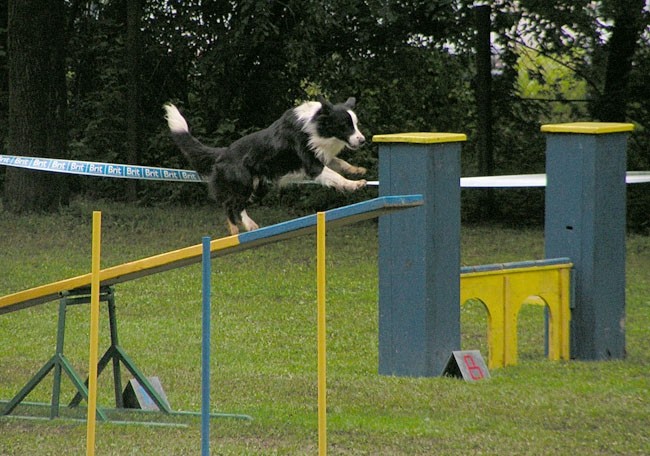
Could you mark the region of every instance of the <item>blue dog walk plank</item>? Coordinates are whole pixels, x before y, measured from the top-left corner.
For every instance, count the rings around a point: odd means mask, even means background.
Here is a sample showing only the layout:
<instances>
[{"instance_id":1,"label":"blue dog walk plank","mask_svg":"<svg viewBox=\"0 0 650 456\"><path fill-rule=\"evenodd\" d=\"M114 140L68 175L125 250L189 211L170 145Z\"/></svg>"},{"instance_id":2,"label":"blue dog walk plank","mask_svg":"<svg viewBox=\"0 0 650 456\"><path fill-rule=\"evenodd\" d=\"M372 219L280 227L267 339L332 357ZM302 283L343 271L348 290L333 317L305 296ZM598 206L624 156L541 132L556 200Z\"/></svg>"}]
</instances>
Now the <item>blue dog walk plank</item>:
<instances>
[{"instance_id":1,"label":"blue dog walk plank","mask_svg":"<svg viewBox=\"0 0 650 456\"><path fill-rule=\"evenodd\" d=\"M326 222L331 226L341 226L376 217L393 211L423 205L423 195L401 195L399 196L385 196L325 211ZM276 239L278 240L298 235L302 232L316 228L317 215L313 214L307 216L265 227L252 231L241 233L238 238L241 245L267 240Z\"/></svg>"},{"instance_id":2,"label":"blue dog walk plank","mask_svg":"<svg viewBox=\"0 0 650 456\"><path fill-rule=\"evenodd\" d=\"M316 231L316 215L311 215L253 231L212 241L212 257L230 254L310 233ZM196 263L201 260L200 244L105 268L100 272L106 276L102 281L102 285L112 285ZM332 222L328 226L340 226L375 217L394 211L423 205L422 195L408 195L406 196L386 196L339 208L326 211L326 221ZM54 282L0 297L0 314L11 312L57 299L61 291L84 287L90 285L90 274L84 274L79 276Z\"/></svg>"}]
</instances>

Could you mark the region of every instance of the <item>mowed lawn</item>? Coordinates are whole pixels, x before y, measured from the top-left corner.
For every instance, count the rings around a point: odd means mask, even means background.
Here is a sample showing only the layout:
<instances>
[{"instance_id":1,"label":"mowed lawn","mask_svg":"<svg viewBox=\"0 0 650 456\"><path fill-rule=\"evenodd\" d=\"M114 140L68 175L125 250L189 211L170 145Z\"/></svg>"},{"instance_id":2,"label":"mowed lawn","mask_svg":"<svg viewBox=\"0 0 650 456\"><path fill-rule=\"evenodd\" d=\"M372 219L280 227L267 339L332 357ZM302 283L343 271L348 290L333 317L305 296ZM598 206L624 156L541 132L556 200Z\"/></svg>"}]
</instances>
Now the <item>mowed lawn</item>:
<instances>
[{"instance_id":1,"label":"mowed lawn","mask_svg":"<svg viewBox=\"0 0 650 456\"><path fill-rule=\"evenodd\" d=\"M519 366L491 370L491 380L474 383L448 378L397 378L377 375L377 223L365 222L328 232L328 425L329 455L644 455L650 452L650 238L630 234L627 244L627 359L607 362L551 362L544 359L542 309L524 306L519 327ZM211 448L214 455L317 455L317 416L315 236L311 235L214 260L212 279L212 409L216 412L248 414L253 420L214 418L211 424ZM103 211L102 267L200 243L203 235L226 236L222 213L209 207L146 207L80 200L58 215L11 215L0 212L0 296L90 271L92 210ZM115 286L120 344L146 375L159 377L173 410L200 411L201 265L194 265ZM0 316L0 400L10 400L55 351L58 303L51 303ZM97 455L191 455L200 453L200 420L193 417L173 418L122 413L120 419L156 421L158 425L99 423L97 431ZM69 419L39 420L0 417L0 455L81 455L86 451L86 423ZM461 256L464 265L543 258L543 232L539 229L517 230L491 226L463 226ZM82 376L87 376L89 307L84 305L68 308L65 355ZM461 316L463 348L486 350L486 315L480 305L463 305ZM256 207L249 213L265 226L294 217L287 212ZM99 405L113 407L110 367L99 379ZM31 404L51 401L51 374L26 398ZM100 355L108 342L107 313L102 309ZM70 381L63 378L61 400L66 405L75 393ZM48 410L29 405L16 411L47 416Z\"/></svg>"}]
</instances>

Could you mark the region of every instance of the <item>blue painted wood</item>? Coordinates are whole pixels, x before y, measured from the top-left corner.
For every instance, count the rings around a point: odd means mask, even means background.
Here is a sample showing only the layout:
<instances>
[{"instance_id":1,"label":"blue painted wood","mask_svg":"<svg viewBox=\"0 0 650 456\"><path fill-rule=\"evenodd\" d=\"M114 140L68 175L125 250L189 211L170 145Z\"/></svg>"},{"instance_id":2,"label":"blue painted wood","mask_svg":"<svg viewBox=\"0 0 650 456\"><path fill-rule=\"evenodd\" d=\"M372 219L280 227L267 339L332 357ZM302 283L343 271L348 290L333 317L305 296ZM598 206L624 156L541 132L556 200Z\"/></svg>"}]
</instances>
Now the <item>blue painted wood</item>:
<instances>
[{"instance_id":1,"label":"blue painted wood","mask_svg":"<svg viewBox=\"0 0 650 456\"><path fill-rule=\"evenodd\" d=\"M575 292L571 324L571 357L590 361L625 357L625 295L626 153L627 133L591 134L552 133L547 135L546 160L547 179L545 229L545 257L567 256L574 263Z\"/></svg>"},{"instance_id":2,"label":"blue painted wood","mask_svg":"<svg viewBox=\"0 0 650 456\"><path fill-rule=\"evenodd\" d=\"M460 349L459 271L460 267L460 141L428 144L406 143L380 143L379 148L379 161L380 195L419 194L424 195L424 206L399 214L395 214L379 217L379 373L385 375L410 376L441 376L452 351Z\"/></svg>"},{"instance_id":3,"label":"blue painted wood","mask_svg":"<svg viewBox=\"0 0 650 456\"><path fill-rule=\"evenodd\" d=\"M201 456L210 456L210 383L211 377L210 373L211 347L211 276L210 237L206 236L202 238L202 337L201 372Z\"/></svg>"},{"instance_id":4,"label":"blue painted wood","mask_svg":"<svg viewBox=\"0 0 650 456\"><path fill-rule=\"evenodd\" d=\"M409 195L385 196L325 211L326 221L329 227L333 227L345 225L372 218L394 211L418 206L423 203L422 195L413 194ZM262 241L278 240L301 234L306 231L315 233L317 221L316 213L252 231L239 234L240 245Z\"/></svg>"},{"instance_id":5,"label":"blue painted wood","mask_svg":"<svg viewBox=\"0 0 650 456\"><path fill-rule=\"evenodd\" d=\"M469 266L461 267L461 274L464 274L478 272L484 272L508 270L513 270L525 268L548 266L571 264L571 258L563 257L565 258L551 258L539 260L535 260L512 262L489 264Z\"/></svg>"},{"instance_id":6,"label":"blue painted wood","mask_svg":"<svg viewBox=\"0 0 650 456\"><path fill-rule=\"evenodd\" d=\"M227 242L211 252L212 258L230 254L291 238L316 232L316 216L314 215L274 225L238 235L236 242ZM382 197L326 211L326 218L331 228L376 217L383 214L419 206L423 201L422 195L397 196ZM167 252L174 255L170 260L157 262L153 265L142 263L136 268L132 267L134 263L147 262L153 258L158 258L164 254L154 256L112 267L107 270L120 269L127 265L131 265L130 271L114 275L102 281L102 286L109 286L154 274L194 264L200 261L201 255L196 253L191 245L183 255L176 255L177 251ZM68 290L66 280L48 284L47 288L34 293L28 293L24 299L3 303L0 296L0 314L17 311L29 307L42 304L59 298L59 292ZM83 287L90 284L90 274L77 277ZM231 237L220 240L227 240Z\"/></svg>"}]
</instances>

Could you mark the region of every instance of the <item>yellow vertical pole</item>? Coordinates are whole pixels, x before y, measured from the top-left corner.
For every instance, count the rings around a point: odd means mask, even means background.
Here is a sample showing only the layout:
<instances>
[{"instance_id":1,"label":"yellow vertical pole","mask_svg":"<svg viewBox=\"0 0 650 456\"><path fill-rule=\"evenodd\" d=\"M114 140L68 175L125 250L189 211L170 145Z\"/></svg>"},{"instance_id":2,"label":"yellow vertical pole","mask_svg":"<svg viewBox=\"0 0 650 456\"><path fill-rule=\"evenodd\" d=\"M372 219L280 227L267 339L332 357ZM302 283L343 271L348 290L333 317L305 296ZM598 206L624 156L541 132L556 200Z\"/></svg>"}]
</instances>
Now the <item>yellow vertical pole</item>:
<instances>
[{"instance_id":1,"label":"yellow vertical pole","mask_svg":"<svg viewBox=\"0 0 650 456\"><path fill-rule=\"evenodd\" d=\"M94 210L93 215L92 238L92 257L91 280L90 327L89 367L88 394L87 429L87 456L93 456L95 452L96 409L97 403L96 397L97 389L97 369L99 334L99 291L100 283L99 279L100 267L101 225L101 212Z\"/></svg>"},{"instance_id":2,"label":"yellow vertical pole","mask_svg":"<svg viewBox=\"0 0 650 456\"><path fill-rule=\"evenodd\" d=\"M513 301L512 294L511 283L509 275L505 274L503 277L503 287L504 329L504 366L517 365L517 319L518 317L517 310Z\"/></svg>"},{"instance_id":3,"label":"yellow vertical pole","mask_svg":"<svg viewBox=\"0 0 650 456\"><path fill-rule=\"evenodd\" d=\"M320 211L317 215L317 324L318 354L318 430L319 456L325 456L327 453L327 430L326 389L326 261L326 232L325 213Z\"/></svg>"},{"instance_id":4,"label":"yellow vertical pole","mask_svg":"<svg viewBox=\"0 0 650 456\"><path fill-rule=\"evenodd\" d=\"M571 316L570 303L570 292L571 294L570 280L571 268L565 268L560 270L560 295L559 306L560 308L558 314L561 320L560 327L560 336L561 340L560 357L563 360L570 360L570 320Z\"/></svg>"}]
</instances>

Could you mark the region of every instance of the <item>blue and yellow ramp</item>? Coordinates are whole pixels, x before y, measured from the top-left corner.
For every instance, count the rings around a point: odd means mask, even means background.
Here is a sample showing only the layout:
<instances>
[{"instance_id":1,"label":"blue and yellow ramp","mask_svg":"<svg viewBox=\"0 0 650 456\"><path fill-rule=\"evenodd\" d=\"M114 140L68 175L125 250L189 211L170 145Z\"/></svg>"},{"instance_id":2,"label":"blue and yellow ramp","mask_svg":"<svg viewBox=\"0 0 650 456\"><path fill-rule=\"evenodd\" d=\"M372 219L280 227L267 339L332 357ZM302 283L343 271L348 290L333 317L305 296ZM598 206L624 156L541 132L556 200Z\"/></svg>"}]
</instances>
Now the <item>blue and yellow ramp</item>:
<instances>
[{"instance_id":1,"label":"blue and yellow ramp","mask_svg":"<svg viewBox=\"0 0 650 456\"><path fill-rule=\"evenodd\" d=\"M213 258L316 232L317 218L315 214L236 235L222 238L211 241L211 254ZM144 258L104 269L100 271L100 286L108 286L201 262L202 244L192 246ZM420 195L406 195L404 196L386 196L326 211L325 216L328 227L342 226L373 218L392 212L422 205L424 198ZM61 292L89 287L91 282L91 273L59 281L0 297L0 314L12 312L58 299Z\"/></svg>"}]
</instances>

